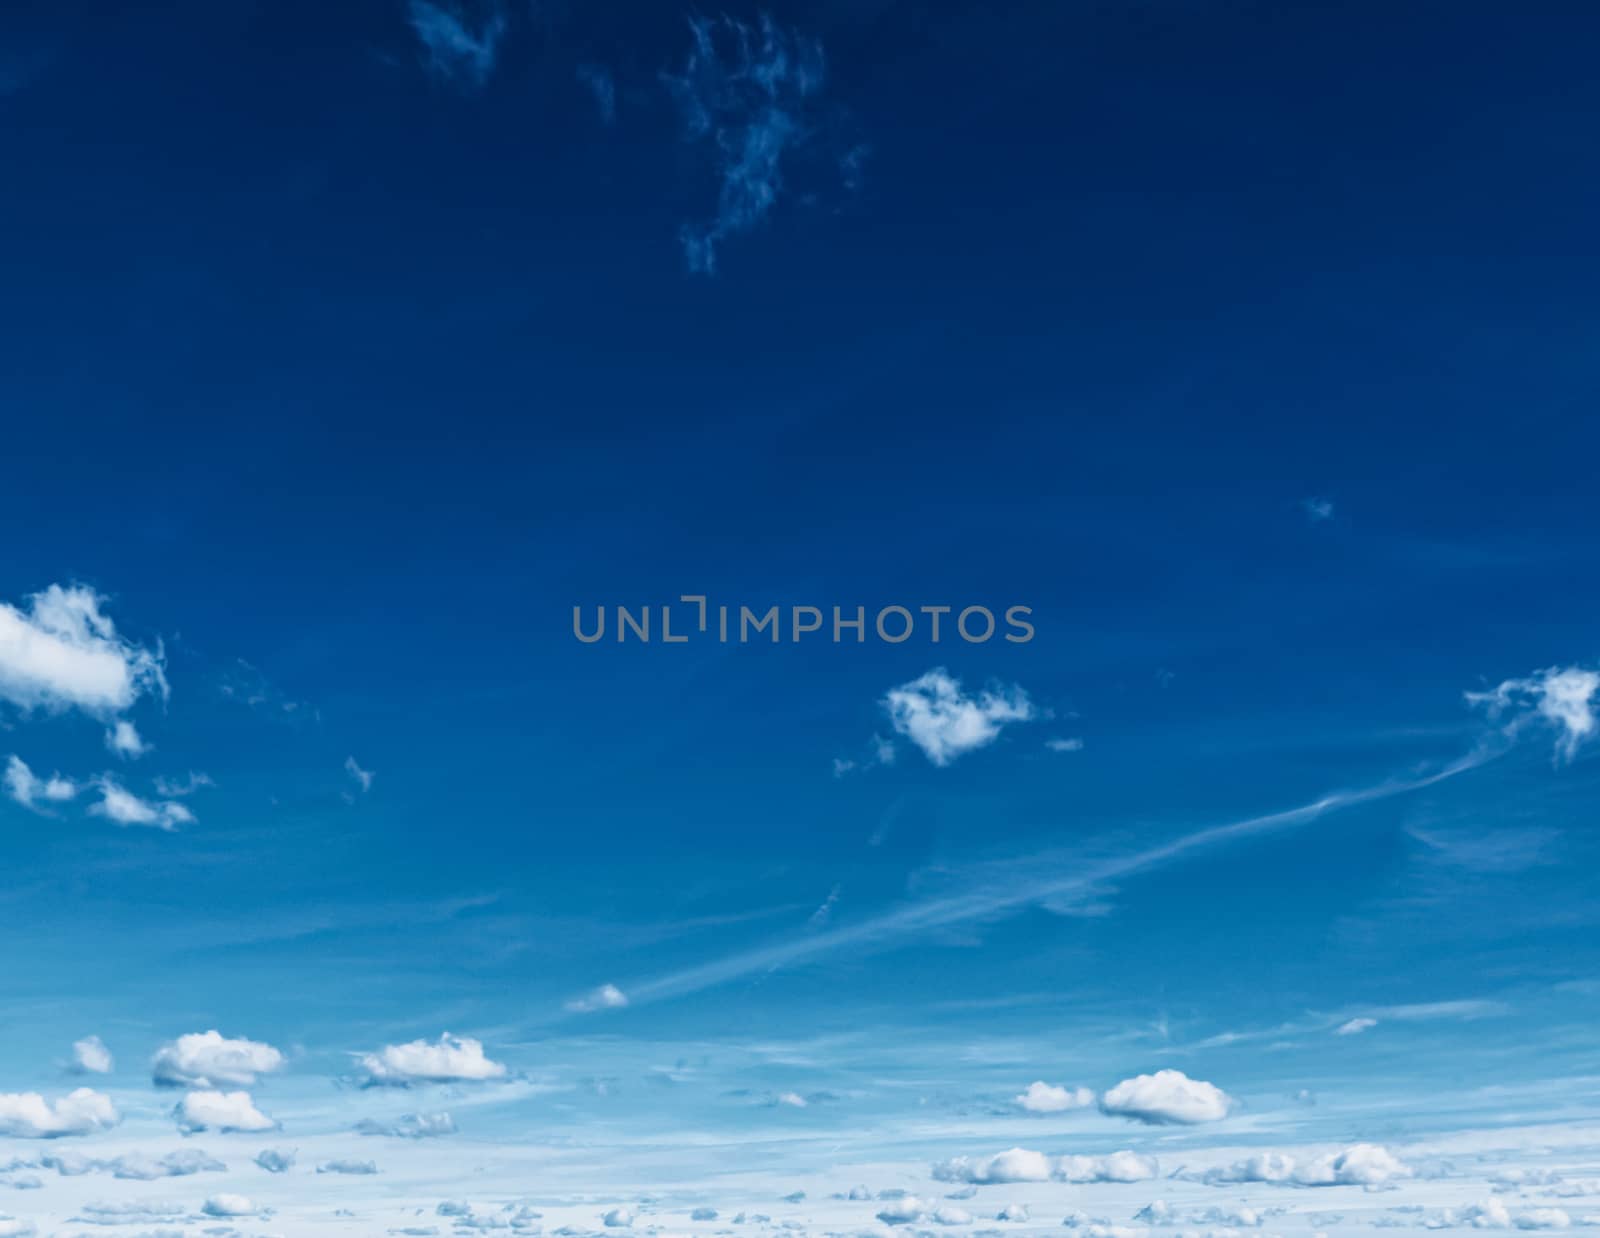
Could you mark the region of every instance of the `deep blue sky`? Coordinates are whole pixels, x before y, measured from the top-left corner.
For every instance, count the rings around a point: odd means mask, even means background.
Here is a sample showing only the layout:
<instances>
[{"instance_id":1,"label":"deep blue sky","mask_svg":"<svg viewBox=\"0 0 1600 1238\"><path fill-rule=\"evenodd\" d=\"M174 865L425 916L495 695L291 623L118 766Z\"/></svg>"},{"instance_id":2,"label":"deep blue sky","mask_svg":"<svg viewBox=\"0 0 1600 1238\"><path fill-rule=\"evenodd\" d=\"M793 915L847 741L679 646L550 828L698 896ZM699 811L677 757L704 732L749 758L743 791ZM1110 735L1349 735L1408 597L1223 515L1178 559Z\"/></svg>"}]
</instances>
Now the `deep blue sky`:
<instances>
[{"instance_id":1,"label":"deep blue sky","mask_svg":"<svg viewBox=\"0 0 1600 1238\"><path fill-rule=\"evenodd\" d=\"M0 18L0 604L73 582L96 592L132 648L161 649L172 692L114 712L0 701L0 751L88 786L102 769L153 803L155 777L209 776L178 832L118 826L83 807L0 803L0 922L7 937L0 1091L45 1086L48 1059L86 1031L125 1039L131 1080L159 1041L212 1027L289 1046L322 1075L382 1042L471 1033L520 1070L623 1078L663 1047L896 1029L902 1062L814 1054L815 1086L851 1097L850 1123L902 1112L891 1077L948 1117L1040 1077L1095 1087L1171 1063L1268 1107L1304 1086L1372 1097L1413 1076L1491 1084L1597 1073L1592 1028L1594 763L1524 697L1493 720L1462 694L1598 658L1594 500L1600 15L1573 4L1213 4L1166 0L1105 5L582 5L451 9L464 31L504 24L474 65L427 55L444 9L398 3L10 6ZM571 637L572 606L663 604L686 592L748 605L1031 605L1038 636L1026 645L582 646ZM941 768L892 727L884 694L933 670L1026 693L1033 716ZM1025 892L1218 825L1429 776L1476 752L1473 769L1054 895ZM1022 1048L1016 1080L934 1050L992 1034ZM153 752L120 762L100 740L113 715L134 721ZM698 1120L736 1123L718 1100L761 1086L727 1065ZM604 982L630 994L628 1008L576 1014L562 1004ZM604 1063L565 1040L604 1019ZM1336 1044L1327 1029L1367 1010L1380 1026ZM970 916L918 910L1024 890ZM727 161L752 149L775 159L740 181ZM716 230L714 270L683 241ZM893 765L872 762L874 734L898 743ZM718 190L761 198L743 217Z\"/></svg>"}]
</instances>

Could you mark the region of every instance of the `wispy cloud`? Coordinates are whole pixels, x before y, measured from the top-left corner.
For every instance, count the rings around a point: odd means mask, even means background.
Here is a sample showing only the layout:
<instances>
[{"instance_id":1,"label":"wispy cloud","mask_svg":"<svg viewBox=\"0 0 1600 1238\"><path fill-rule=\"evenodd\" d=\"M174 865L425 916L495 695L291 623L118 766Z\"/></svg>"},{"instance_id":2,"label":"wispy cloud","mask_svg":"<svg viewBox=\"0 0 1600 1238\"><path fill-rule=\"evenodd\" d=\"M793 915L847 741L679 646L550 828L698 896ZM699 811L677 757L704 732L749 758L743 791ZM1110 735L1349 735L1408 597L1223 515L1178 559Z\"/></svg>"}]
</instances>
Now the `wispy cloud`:
<instances>
[{"instance_id":1,"label":"wispy cloud","mask_svg":"<svg viewBox=\"0 0 1600 1238\"><path fill-rule=\"evenodd\" d=\"M1503 720L1503 731L1512 739L1531 728L1541 728L1555 732L1557 761L1571 762L1579 748L1600 732L1600 719L1595 710L1600 691L1600 672L1574 666L1545 668L1523 678L1508 679L1488 691L1466 693L1468 702L1484 708L1492 719Z\"/></svg>"},{"instance_id":2,"label":"wispy cloud","mask_svg":"<svg viewBox=\"0 0 1600 1238\"><path fill-rule=\"evenodd\" d=\"M461 7L424 0L409 0L409 21L422 45L427 66L436 76L467 89L481 89L493 72L507 24L505 11L499 3L488 4L474 16Z\"/></svg>"},{"instance_id":3,"label":"wispy cloud","mask_svg":"<svg viewBox=\"0 0 1600 1238\"><path fill-rule=\"evenodd\" d=\"M73 799L80 789L76 784L57 773L45 778L37 776L25 762L14 754L8 757L4 773L0 778L10 799L22 806L39 812L41 803L61 803Z\"/></svg>"},{"instance_id":4,"label":"wispy cloud","mask_svg":"<svg viewBox=\"0 0 1600 1238\"><path fill-rule=\"evenodd\" d=\"M578 80L591 93L603 123L609 125L615 122L617 109L617 94L615 81L609 70L602 66L593 64L584 64L579 66L576 73Z\"/></svg>"},{"instance_id":5,"label":"wispy cloud","mask_svg":"<svg viewBox=\"0 0 1600 1238\"><path fill-rule=\"evenodd\" d=\"M684 227L681 237L690 271L706 274L715 272L720 244L732 236L750 231L770 213L783 191L785 161L811 134L810 110L826 76L821 42L780 28L765 15L754 26L728 17L690 19L691 49L680 72L662 75L680 110L686 141L707 147L715 157L719 175L718 207L709 222Z\"/></svg>"},{"instance_id":6,"label":"wispy cloud","mask_svg":"<svg viewBox=\"0 0 1600 1238\"><path fill-rule=\"evenodd\" d=\"M169 831L176 830L179 825L193 823L196 817L184 804L170 800L147 800L128 790L108 775L103 775L94 783L102 797L87 810L122 826L143 826Z\"/></svg>"}]
</instances>

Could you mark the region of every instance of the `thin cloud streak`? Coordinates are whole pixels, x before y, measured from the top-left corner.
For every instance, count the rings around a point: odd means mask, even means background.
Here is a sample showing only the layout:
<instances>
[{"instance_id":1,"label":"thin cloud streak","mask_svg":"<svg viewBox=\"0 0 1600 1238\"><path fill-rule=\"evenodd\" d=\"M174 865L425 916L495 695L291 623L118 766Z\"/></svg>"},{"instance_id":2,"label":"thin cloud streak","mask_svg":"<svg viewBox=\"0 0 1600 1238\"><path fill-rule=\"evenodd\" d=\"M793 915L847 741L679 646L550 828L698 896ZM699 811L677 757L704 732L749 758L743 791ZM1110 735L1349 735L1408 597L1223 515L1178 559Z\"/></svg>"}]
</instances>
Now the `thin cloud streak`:
<instances>
[{"instance_id":1,"label":"thin cloud streak","mask_svg":"<svg viewBox=\"0 0 1600 1238\"><path fill-rule=\"evenodd\" d=\"M1419 778L1386 781L1360 790L1333 793L1294 808L1198 830L1152 848L1105 861L1072 874L1027 884L997 883L966 893L912 904L859 923L759 948L628 986L632 1004L686 995L752 974L764 972L846 948L870 945L984 919L1102 887L1108 882L1152 870L1189 855L1239 839L1277 832L1312 822L1334 812L1425 789L1487 764L1508 749L1480 747L1440 770Z\"/></svg>"}]
</instances>

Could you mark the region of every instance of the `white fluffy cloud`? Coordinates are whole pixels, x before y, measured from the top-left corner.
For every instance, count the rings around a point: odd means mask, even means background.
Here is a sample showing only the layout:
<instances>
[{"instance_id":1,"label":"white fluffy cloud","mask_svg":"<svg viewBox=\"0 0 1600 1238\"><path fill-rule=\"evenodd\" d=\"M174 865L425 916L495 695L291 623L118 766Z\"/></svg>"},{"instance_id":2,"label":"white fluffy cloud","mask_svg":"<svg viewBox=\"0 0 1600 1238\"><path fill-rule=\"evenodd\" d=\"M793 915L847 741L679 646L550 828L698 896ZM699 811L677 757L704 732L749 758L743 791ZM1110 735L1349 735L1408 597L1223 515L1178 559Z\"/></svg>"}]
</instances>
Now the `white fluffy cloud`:
<instances>
[{"instance_id":1,"label":"white fluffy cloud","mask_svg":"<svg viewBox=\"0 0 1600 1238\"><path fill-rule=\"evenodd\" d=\"M956 1157L933 1166L931 1176L941 1181L981 1184L991 1183L1040 1182L1050 1180L1053 1170L1051 1159L1043 1153L1019 1148L1013 1148L987 1158Z\"/></svg>"},{"instance_id":2,"label":"white fluffy cloud","mask_svg":"<svg viewBox=\"0 0 1600 1238\"><path fill-rule=\"evenodd\" d=\"M1180 1070L1164 1069L1151 1074L1137 1076L1123 1081L1102 1095L1101 1108L1107 1114L1126 1117L1149 1124L1194 1124L1215 1121L1226 1117L1233 1103L1228 1095L1210 1083L1191 1079Z\"/></svg>"},{"instance_id":3,"label":"white fluffy cloud","mask_svg":"<svg viewBox=\"0 0 1600 1238\"><path fill-rule=\"evenodd\" d=\"M446 1031L436 1043L421 1039L406 1044L385 1046L376 1052L359 1055L358 1066L370 1085L405 1086L425 1082L480 1081L501 1078L508 1074L505 1066L486 1057L481 1042L474 1039L454 1036Z\"/></svg>"},{"instance_id":4,"label":"white fluffy cloud","mask_svg":"<svg viewBox=\"0 0 1600 1238\"><path fill-rule=\"evenodd\" d=\"M890 690L881 701L896 732L913 742L935 766L946 766L960 756L993 743L1007 724L1032 720L1039 715L1025 692L1019 685L994 685L975 695L964 694L959 681L942 668L935 668L914 680Z\"/></svg>"},{"instance_id":5,"label":"white fluffy cloud","mask_svg":"<svg viewBox=\"0 0 1600 1238\"><path fill-rule=\"evenodd\" d=\"M179 1126L187 1134L211 1129L223 1132L259 1132L276 1129L278 1124L254 1106L250 1093L244 1091L224 1092L213 1090L188 1092L173 1112Z\"/></svg>"},{"instance_id":6,"label":"white fluffy cloud","mask_svg":"<svg viewBox=\"0 0 1600 1238\"><path fill-rule=\"evenodd\" d=\"M625 993L613 984L605 983L579 997L567 1001L563 1006L568 1012L582 1013L626 1007L630 1002Z\"/></svg>"},{"instance_id":7,"label":"white fluffy cloud","mask_svg":"<svg viewBox=\"0 0 1600 1238\"><path fill-rule=\"evenodd\" d=\"M1037 1081L1029 1085L1026 1091L1014 1098L1014 1103L1028 1112L1041 1113L1057 1113L1087 1107L1094 1103L1095 1095L1090 1089L1082 1087L1072 1088Z\"/></svg>"},{"instance_id":8,"label":"white fluffy cloud","mask_svg":"<svg viewBox=\"0 0 1600 1238\"><path fill-rule=\"evenodd\" d=\"M1414 1176L1414 1171L1381 1145L1355 1144L1337 1153L1329 1153L1302 1163L1289 1154L1276 1152L1260 1153L1232 1164L1208 1170L1200 1180L1213 1185L1252 1183L1286 1183L1314 1187L1344 1185L1373 1187Z\"/></svg>"},{"instance_id":9,"label":"white fluffy cloud","mask_svg":"<svg viewBox=\"0 0 1600 1238\"><path fill-rule=\"evenodd\" d=\"M168 831L174 830L181 824L194 823L194 814L183 804L169 800L152 801L144 799L126 789L109 776L102 776L95 784L102 798L90 806L89 811L122 826L145 826Z\"/></svg>"},{"instance_id":10,"label":"white fluffy cloud","mask_svg":"<svg viewBox=\"0 0 1600 1238\"><path fill-rule=\"evenodd\" d=\"M1159 1165L1155 1159L1124 1150L1104 1156L1067 1155L1060 1158L1055 1168L1055 1176L1068 1182L1085 1183L1105 1182L1128 1183L1154 1179L1159 1174Z\"/></svg>"},{"instance_id":11,"label":"white fluffy cloud","mask_svg":"<svg viewBox=\"0 0 1600 1238\"><path fill-rule=\"evenodd\" d=\"M1538 727L1555 732L1558 759L1569 761L1574 757L1579 747L1600 732L1600 719L1595 711L1600 694L1600 672L1576 667L1550 667L1523 678L1506 680L1490 691L1465 694L1469 703L1482 707L1495 719L1506 718L1503 730L1512 738L1531 727Z\"/></svg>"},{"instance_id":12,"label":"white fluffy cloud","mask_svg":"<svg viewBox=\"0 0 1600 1238\"><path fill-rule=\"evenodd\" d=\"M202 1212L208 1217L225 1218L251 1216L255 1215L257 1209L249 1197L228 1193L223 1193L208 1198L202 1206Z\"/></svg>"},{"instance_id":13,"label":"white fluffy cloud","mask_svg":"<svg viewBox=\"0 0 1600 1238\"><path fill-rule=\"evenodd\" d=\"M84 1074L103 1074L110 1073L114 1066L112 1055L102 1040L98 1036L92 1035L74 1042L71 1069L73 1073Z\"/></svg>"},{"instance_id":14,"label":"white fluffy cloud","mask_svg":"<svg viewBox=\"0 0 1600 1238\"><path fill-rule=\"evenodd\" d=\"M223 1085L246 1086L253 1084L259 1075L274 1072L284 1065L284 1056L271 1045L242 1038L226 1038L214 1029L201 1033L186 1034L165 1045L157 1052L152 1064L152 1078L157 1085L208 1089Z\"/></svg>"},{"instance_id":15,"label":"white fluffy cloud","mask_svg":"<svg viewBox=\"0 0 1600 1238\"><path fill-rule=\"evenodd\" d=\"M151 690L165 698L168 690L160 647L150 650L121 638L103 607L105 600L89 587L53 585L28 597L25 609L0 602L0 698L24 710L42 709L54 712L75 708L101 718L125 711L144 693Z\"/></svg>"},{"instance_id":16,"label":"white fluffy cloud","mask_svg":"<svg viewBox=\"0 0 1600 1238\"><path fill-rule=\"evenodd\" d=\"M27 764L14 754L8 757L3 778L4 786L8 797L24 807L37 810L41 803L58 803L67 801L75 797L79 789L74 783L58 774L45 778L37 777Z\"/></svg>"},{"instance_id":17,"label":"white fluffy cloud","mask_svg":"<svg viewBox=\"0 0 1600 1238\"><path fill-rule=\"evenodd\" d=\"M106 731L105 740L107 748L116 755L127 758L137 758L151 751L151 746L144 741L133 723L124 718L113 723Z\"/></svg>"},{"instance_id":18,"label":"white fluffy cloud","mask_svg":"<svg viewBox=\"0 0 1600 1238\"><path fill-rule=\"evenodd\" d=\"M907 1195L899 1198L886 1201L883 1208L875 1214L878 1219L889 1225L914 1223L922 1218L926 1210L922 1201L916 1196Z\"/></svg>"},{"instance_id":19,"label":"white fluffy cloud","mask_svg":"<svg viewBox=\"0 0 1600 1238\"><path fill-rule=\"evenodd\" d=\"M120 1118L109 1097L87 1088L79 1088L51 1104L40 1093L0 1094L0 1134L17 1138L47 1138L87 1134L114 1126Z\"/></svg>"}]
</instances>

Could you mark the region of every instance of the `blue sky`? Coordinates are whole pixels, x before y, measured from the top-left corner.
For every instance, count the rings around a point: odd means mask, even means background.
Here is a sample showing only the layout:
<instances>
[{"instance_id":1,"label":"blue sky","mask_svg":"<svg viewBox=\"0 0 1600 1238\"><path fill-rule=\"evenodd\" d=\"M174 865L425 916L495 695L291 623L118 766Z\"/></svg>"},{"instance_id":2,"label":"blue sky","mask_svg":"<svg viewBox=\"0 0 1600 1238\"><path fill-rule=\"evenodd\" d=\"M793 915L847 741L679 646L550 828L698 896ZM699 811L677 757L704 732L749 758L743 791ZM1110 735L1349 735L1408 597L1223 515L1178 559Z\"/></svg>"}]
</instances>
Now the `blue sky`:
<instances>
[{"instance_id":1,"label":"blue sky","mask_svg":"<svg viewBox=\"0 0 1600 1238\"><path fill-rule=\"evenodd\" d=\"M125 1222L128 1232L349 1233L487 1227L678 1232L1082 1227L1116 1238L1147 1230L1561 1227L1600 1215L1594 868L1600 588L1593 514L1594 45L1600 23L1566 5L1398 4L1382 12L1185 3L1057 5L576 6L412 3L19 7L0 16L1 289L0 822L0 1235ZM672 607L675 632L694 627L691 594L731 607L865 611L867 640L616 642L614 607ZM921 606L986 607L1002 620L993 640L931 639ZM877 639L871 616L901 605L919 618L907 641ZM576 640L573 610L613 615L605 640ZM1027 607L1032 640L1003 640L1010 606Z\"/></svg>"}]
</instances>

